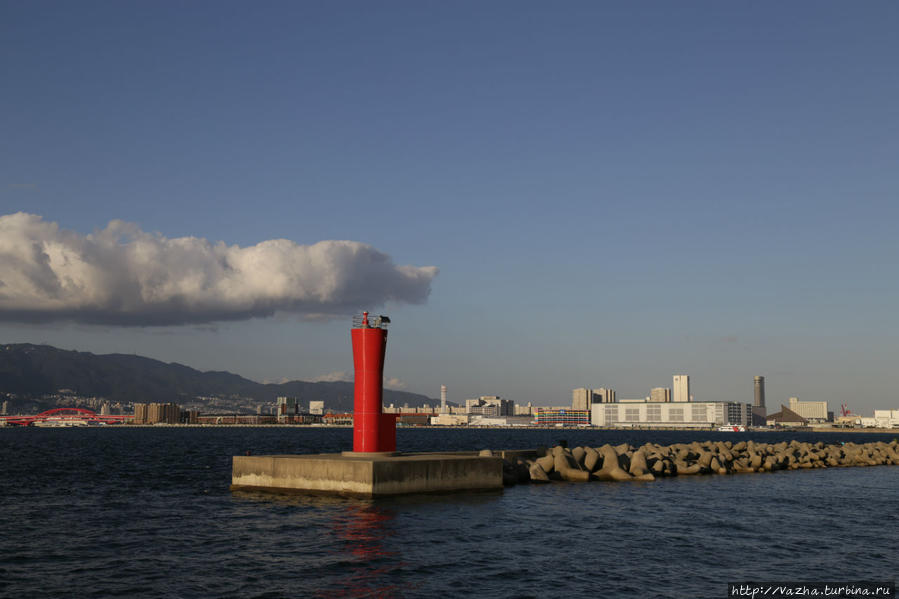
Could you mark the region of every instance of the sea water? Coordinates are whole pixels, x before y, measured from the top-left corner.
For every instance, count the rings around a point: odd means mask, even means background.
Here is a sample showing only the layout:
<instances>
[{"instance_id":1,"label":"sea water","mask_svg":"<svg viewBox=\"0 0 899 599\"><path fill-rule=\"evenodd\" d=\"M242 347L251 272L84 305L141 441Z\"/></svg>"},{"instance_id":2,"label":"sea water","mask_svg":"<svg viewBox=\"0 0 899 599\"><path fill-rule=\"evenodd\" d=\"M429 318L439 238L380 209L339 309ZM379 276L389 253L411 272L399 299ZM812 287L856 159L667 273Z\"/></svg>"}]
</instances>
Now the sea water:
<instances>
[{"instance_id":1,"label":"sea water","mask_svg":"<svg viewBox=\"0 0 899 599\"><path fill-rule=\"evenodd\" d=\"M515 486L501 492L416 496L369 500L230 492L230 464L232 455L333 452L351 449L351 429L258 427L236 428L105 427L70 429L0 429L0 597L675 597L727 597L727 581L835 581L894 580L899 566L899 466L823 469L720 476L685 476L638 483L561 483ZM648 431L403 429L397 433L400 450L417 451L536 448L567 440L568 445L721 440L861 442L890 440L895 436L848 433L741 433Z\"/></svg>"}]
</instances>

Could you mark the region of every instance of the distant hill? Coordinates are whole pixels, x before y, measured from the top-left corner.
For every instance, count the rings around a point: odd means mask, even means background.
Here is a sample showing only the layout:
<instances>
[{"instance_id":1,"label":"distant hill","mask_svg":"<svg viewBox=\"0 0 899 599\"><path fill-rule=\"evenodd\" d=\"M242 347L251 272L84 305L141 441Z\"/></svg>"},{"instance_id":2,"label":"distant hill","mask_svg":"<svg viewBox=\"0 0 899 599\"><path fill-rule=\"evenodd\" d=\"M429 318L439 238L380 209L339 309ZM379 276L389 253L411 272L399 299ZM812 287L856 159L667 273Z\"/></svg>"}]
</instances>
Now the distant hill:
<instances>
[{"instance_id":1,"label":"distant hill","mask_svg":"<svg viewBox=\"0 0 899 599\"><path fill-rule=\"evenodd\" d=\"M175 402L183 404L191 402L198 396L215 396L223 399L216 404L225 408L230 401L235 407L246 404L248 398L259 403L274 401L278 396L296 396L304 406L310 401L324 401L327 408L337 411L353 411L353 382L318 382L292 381L280 384L262 384L229 372L215 371L202 372L184 365L164 362L135 355L117 354L97 355L92 353L64 350L45 345L12 344L0 346L0 392L13 393L21 397L35 398L69 388L77 395L105 397L112 402ZM437 402L421 394L384 389L385 404L418 406Z\"/></svg>"}]
</instances>

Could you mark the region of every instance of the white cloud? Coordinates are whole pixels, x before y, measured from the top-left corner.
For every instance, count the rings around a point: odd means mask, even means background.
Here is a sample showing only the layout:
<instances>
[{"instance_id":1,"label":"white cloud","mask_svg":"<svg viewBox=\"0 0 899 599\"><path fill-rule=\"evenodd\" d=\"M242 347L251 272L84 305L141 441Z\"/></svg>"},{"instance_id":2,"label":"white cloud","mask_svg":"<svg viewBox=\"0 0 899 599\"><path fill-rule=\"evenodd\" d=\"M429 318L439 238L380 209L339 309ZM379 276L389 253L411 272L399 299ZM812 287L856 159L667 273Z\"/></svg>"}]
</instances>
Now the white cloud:
<instances>
[{"instance_id":1,"label":"white cloud","mask_svg":"<svg viewBox=\"0 0 899 599\"><path fill-rule=\"evenodd\" d=\"M307 246L284 239L267 240L246 248L194 237L172 238L142 231L137 225L113 219L106 228L84 236L34 215L21 212L0 217L0 320L27 322L66 320L89 323L143 326L204 323L269 316L277 312L294 313L310 318L341 316L389 302L424 303L430 292L430 283L439 270L435 267L396 266L390 257L367 244L351 241L323 241Z\"/></svg>"},{"instance_id":2,"label":"white cloud","mask_svg":"<svg viewBox=\"0 0 899 599\"><path fill-rule=\"evenodd\" d=\"M354 374L346 371L335 371L330 373L313 378L310 382L352 382L354 379ZM402 390L407 387L407 383L396 377L386 377L383 381L384 388L396 390Z\"/></svg>"},{"instance_id":3,"label":"white cloud","mask_svg":"<svg viewBox=\"0 0 899 599\"><path fill-rule=\"evenodd\" d=\"M353 381L353 375L345 371L335 371L330 373L313 378L310 382L334 382Z\"/></svg>"},{"instance_id":4,"label":"white cloud","mask_svg":"<svg viewBox=\"0 0 899 599\"><path fill-rule=\"evenodd\" d=\"M398 390L402 390L406 388L407 384L399 378L395 377L389 377L384 379L384 387L390 389Z\"/></svg>"}]
</instances>

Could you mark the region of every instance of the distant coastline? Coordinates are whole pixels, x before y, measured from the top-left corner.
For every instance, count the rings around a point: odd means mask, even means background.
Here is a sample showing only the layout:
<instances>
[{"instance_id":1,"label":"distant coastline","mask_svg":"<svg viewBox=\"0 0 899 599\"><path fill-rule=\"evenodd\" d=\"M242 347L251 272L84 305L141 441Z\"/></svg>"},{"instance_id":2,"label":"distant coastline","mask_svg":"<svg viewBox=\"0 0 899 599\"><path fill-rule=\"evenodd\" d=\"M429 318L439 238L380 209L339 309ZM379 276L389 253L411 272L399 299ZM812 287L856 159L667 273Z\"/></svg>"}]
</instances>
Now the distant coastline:
<instances>
[{"instance_id":1,"label":"distant coastline","mask_svg":"<svg viewBox=\"0 0 899 599\"><path fill-rule=\"evenodd\" d=\"M895 428L783 428L779 429L757 428L750 428L742 432L722 432L716 428L612 427L580 427L530 426L502 426L498 425L482 426L423 425L399 426L397 430L468 430L472 431L485 430L549 430L562 432L573 431L657 432L713 432L725 435L745 435L753 433L816 433L835 434L842 433L865 434L887 434L894 433L899 437L899 429ZM331 429L353 429L351 424L242 423L236 424L175 424L159 423L157 424L129 424L82 427L70 427L74 428L148 429L193 428L264 428ZM0 430L5 429L32 428L36 427L0 426Z\"/></svg>"}]
</instances>

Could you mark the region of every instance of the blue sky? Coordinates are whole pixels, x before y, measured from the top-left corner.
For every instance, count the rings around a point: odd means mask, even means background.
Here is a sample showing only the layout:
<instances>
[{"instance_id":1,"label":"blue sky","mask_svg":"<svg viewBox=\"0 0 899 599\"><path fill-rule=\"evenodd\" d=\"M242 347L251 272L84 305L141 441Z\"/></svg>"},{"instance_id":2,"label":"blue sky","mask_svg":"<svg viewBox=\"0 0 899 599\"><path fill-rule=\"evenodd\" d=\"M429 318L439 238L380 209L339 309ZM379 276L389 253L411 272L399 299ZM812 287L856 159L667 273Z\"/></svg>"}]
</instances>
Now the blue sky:
<instances>
[{"instance_id":1,"label":"blue sky","mask_svg":"<svg viewBox=\"0 0 899 599\"><path fill-rule=\"evenodd\" d=\"M891 2L621 3L454 2L231 3L7 2L0 6L0 131L0 215L25 211L84 236L118 218L169 238L191 236L245 246L280 237L305 245L333 239L368 243L400 265L438 266L428 303L373 307L393 317L386 375L435 398L445 383L452 401L489 393L542 405L568 403L573 386L613 386L621 397L643 397L678 373L689 373L697 399L751 401L753 375L766 375L770 407L793 395L857 409L898 408L897 190L899 186L899 6ZM229 370L257 380L307 379L351 369L348 318L313 322L290 313L211 325L126 328L58 322L36 325L0 321L0 342L41 342L93 352L131 352L206 369Z\"/></svg>"}]
</instances>

